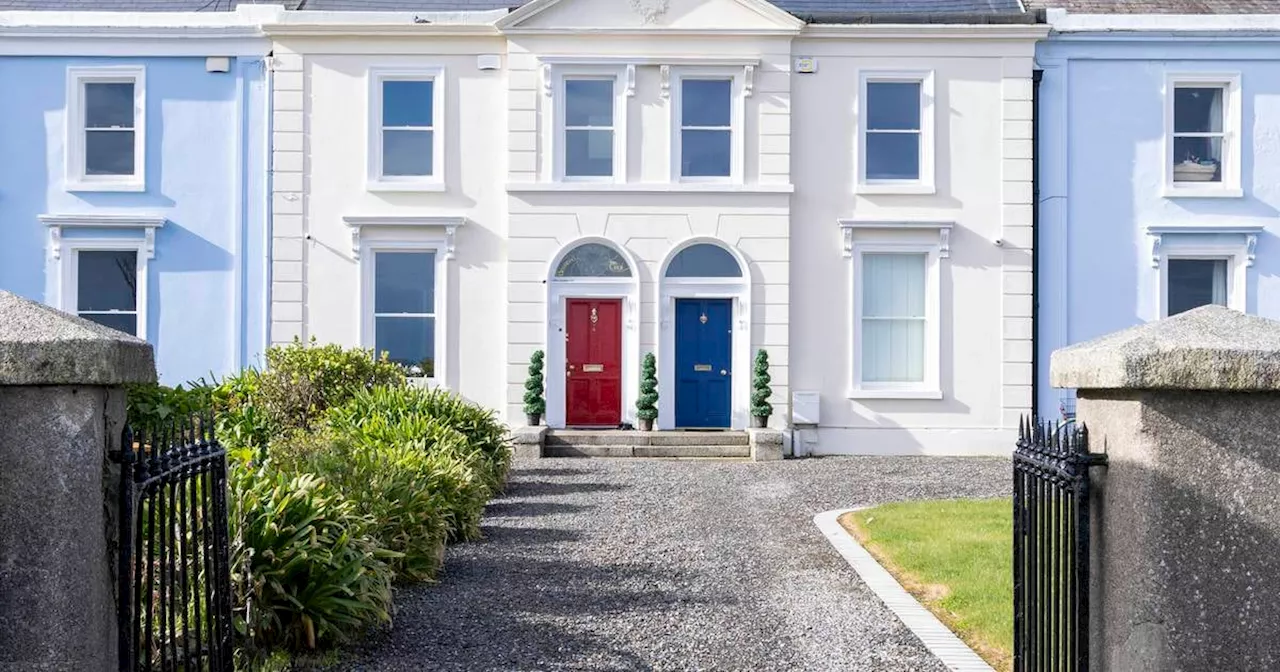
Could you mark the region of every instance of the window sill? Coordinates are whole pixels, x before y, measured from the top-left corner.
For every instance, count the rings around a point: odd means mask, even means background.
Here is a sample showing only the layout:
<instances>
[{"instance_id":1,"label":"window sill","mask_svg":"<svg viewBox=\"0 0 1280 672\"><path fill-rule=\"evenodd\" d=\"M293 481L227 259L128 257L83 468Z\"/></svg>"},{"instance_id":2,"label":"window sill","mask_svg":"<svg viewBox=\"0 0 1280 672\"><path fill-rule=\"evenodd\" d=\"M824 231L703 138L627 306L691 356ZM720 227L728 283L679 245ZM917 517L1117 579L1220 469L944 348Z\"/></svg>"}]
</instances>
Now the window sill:
<instances>
[{"instance_id":1,"label":"window sill","mask_svg":"<svg viewBox=\"0 0 1280 672\"><path fill-rule=\"evenodd\" d=\"M941 390L931 389L852 389L845 395L850 399L908 399L931 400L941 400L943 396Z\"/></svg>"},{"instance_id":2,"label":"window sill","mask_svg":"<svg viewBox=\"0 0 1280 672\"><path fill-rule=\"evenodd\" d=\"M719 182L642 183L569 182L532 182L528 183L507 183L506 190L510 193L539 192L561 192L565 193L584 192L656 193L792 193L794 189L793 185L787 183L771 184L734 184Z\"/></svg>"},{"instance_id":3,"label":"window sill","mask_svg":"<svg viewBox=\"0 0 1280 672\"><path fill-rule=\"evenodd\" d=\"M65 185L65 191L70 192L145 192L145 183L137 181L96 181L68 180Z\"/></svg>"},{"instance_id":4,"label":"window sill","mask_svg":"<svg viewBox=\"0 0 1280 672\"><path fill-rule=\"evenodd\" d=\"M917 182L906 182L902 183L859 183L855 185L855 194L862 195L929 195L936 194L936 187L932 184Z\"/></svg>"},{"instance_id":5,"label":"window sill","mask_svg":"<svg viewBox=\"0 0 1280 672\"><path fill-rule=\"evenodd\" d=\"M397 182L371 180L366 182L366 190L370 192L421 192L425 193L438 192L443 192L447 190L447 186L443 181Z\"/></svg>"},{"instance_id":6,"label":"window sill","mask_svg":"<svg viewBox=\"0 0 1280 672\"><path fill-rule=\"evenodd\" d=\"M1164 198L1243 198L1243 188L1228 186L1206 187L1196 186L1166 186L1163 193Z\"/></svg>"}]
</instances>

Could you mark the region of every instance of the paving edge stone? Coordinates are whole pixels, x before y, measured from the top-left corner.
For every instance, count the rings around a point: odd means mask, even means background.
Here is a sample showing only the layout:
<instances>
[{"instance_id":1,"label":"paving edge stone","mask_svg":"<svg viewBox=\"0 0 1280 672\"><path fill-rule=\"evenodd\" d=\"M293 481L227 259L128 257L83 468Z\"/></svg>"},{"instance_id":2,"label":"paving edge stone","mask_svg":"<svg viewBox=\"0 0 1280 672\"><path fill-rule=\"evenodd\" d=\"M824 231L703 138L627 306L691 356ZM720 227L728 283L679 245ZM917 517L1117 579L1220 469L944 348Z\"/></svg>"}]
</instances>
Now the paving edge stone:
<instances>
[{"instance_id":1,"label":"paving edge stone","mask_svg":"<svg viewBox=\"0 0 1280 672\"><path fill-rule=\"evenodd\" d=\"M838 518L847 513L872 507L856 507L823 512L815 515L813 521L835 549L855 571L871 591L880 599L947 669L959 672L994 672L993 668L961 640L910 594L839 523Z\"/></svg>"}]
</instances>

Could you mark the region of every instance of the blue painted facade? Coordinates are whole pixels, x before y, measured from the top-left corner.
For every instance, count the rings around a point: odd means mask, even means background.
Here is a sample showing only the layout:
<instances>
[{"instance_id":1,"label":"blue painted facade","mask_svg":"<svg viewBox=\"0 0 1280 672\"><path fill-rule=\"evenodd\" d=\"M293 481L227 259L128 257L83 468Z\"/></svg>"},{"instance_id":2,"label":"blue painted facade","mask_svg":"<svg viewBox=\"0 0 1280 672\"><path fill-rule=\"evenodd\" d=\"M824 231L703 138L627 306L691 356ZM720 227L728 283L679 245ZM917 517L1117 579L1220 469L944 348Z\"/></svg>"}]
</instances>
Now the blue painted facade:
<instances>
[{"instance_id":1,"label":"blue painted facade","mask_svg":"<svg viewBox=\"0 0 1280 672\"><path fill-rule=\"evenodd\" d=\"M4 148L0 169L0 288L58 306L68 249L80 238L138 240L140 229L104 226L62 228L61 246L51 239L47 222L87 214L164 218L154 237L154 256L147 261L146 337L155 347L161 381L171 385L259 364L266 340L269 242L265 231L268 219L269 77L262 57L232 57L227 72L208 72L204 55L151 57L0 56L0 88L21 94L0 96L0 147ZM145 185L141 191L72 191L66 178L68 67L137 66L145 71ZM63 248L57 259L53 247Z\"/></svg>"},{"instance_id":2,"label":"blue painted facade","mask_svg":"<svg viewBox=\"0 0 1280 672\"><path fill-rule=\"evenodd\" d=\"M1037 65L1044 70L1039 92L1039 148L1038 404L1041 415L1056 418L1062 401L1072 393L1049 387L1049 354L1055 349L1161 317L1162 262L1180 250L1239 250L1230 273L1230 307L1280 320L1280 176L1280 39L1274 36L1197 34L1176 36L1117 32L1055 35L1037 46ZM1209 77L1239 76L1241 194L1218 198L1165 196L1166 88L1170 75L1207 72Z\"/></svg>"}]
</instances>

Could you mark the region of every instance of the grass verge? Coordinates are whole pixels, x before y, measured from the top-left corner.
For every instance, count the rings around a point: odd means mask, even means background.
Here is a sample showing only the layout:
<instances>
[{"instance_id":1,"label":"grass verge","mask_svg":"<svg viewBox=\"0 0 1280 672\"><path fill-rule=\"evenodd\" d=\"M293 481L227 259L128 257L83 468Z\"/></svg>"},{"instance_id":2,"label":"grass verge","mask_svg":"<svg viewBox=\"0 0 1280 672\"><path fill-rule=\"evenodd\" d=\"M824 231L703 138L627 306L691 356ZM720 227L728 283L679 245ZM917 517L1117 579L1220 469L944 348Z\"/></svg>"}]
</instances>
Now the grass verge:
<instances>
[{"instance_id":1,"label":"grass verge","mask_svg":"<svg viewBox=\"0 0 1280 672\"><path fill-rule=\"evenodd\" d=\"M842 515L839 522L918 600L991 665L1002 672L1012 670L1011 500L1007 498L986 500L945 500L888 504Z\"/></svg>"}]
</instances>

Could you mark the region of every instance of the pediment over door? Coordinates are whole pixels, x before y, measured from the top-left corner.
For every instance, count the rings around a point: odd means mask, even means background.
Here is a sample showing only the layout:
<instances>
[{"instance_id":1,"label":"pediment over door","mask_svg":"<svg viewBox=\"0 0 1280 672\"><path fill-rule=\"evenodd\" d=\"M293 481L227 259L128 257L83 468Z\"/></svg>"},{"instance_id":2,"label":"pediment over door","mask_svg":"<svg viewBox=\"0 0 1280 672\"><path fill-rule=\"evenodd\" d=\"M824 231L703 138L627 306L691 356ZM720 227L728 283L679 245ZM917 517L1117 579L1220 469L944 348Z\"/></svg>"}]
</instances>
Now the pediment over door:
<instances>
[{"instance_id":1,"label":"pediment over door","mask_svg":"<svg viewBox=\"0 0 1280 672\"><path fill-rule=\"evenodd\" d=\"M628 31L643 30L663 31L668 30L686 31L711 30L728 32L745 31L797 31L803 26L803 22L764 0L534 0L511 13L497 23L498 28L505 31L610 30Z\"/></svg>"}]
</instances>

